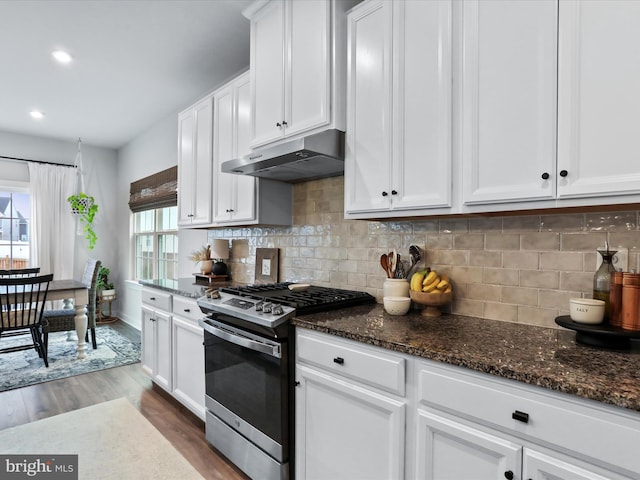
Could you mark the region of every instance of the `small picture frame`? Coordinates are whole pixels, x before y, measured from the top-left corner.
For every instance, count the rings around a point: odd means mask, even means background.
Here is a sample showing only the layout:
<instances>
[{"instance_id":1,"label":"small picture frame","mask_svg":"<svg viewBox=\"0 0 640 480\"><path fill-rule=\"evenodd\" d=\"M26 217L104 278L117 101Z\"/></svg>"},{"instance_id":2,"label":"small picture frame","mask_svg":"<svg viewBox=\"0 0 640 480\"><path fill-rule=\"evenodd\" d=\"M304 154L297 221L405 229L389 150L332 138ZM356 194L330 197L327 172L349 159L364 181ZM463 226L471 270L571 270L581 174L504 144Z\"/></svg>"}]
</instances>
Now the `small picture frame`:
<instances>
[{"instance_id":1,"label":"small picture frame","mask_svg":"<svg viewBox=\"0 0 640 480\"><path fill-rule=\"evenodd\" d=\"M255 278L255 284L264 283L274 283L278 282L279 256L279 248L257 248L256 251Z\"/></svg>"}]
</instances>

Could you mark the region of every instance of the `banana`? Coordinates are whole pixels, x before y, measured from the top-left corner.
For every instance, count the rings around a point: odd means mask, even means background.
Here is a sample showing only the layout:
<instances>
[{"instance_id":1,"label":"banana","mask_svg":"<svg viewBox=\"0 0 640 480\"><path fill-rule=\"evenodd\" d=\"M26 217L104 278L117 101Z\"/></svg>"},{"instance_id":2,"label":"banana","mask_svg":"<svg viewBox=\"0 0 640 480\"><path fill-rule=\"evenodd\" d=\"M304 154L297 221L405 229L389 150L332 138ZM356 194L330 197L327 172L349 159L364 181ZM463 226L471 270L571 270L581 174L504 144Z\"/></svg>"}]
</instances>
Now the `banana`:
<instances>
[{"instance_id":1,"label":"banana","mask_svg":"<svg viewBox=\"0 0 640 480\"><path fill-rule=\"evenodd\" d=\"M451 286L450 286L446 288L443 293L450 293L452 290Z\"/></svg>"},{"instance_id":2,"label":"banana","mask_svg":"<svg viewBox=\"0 0 640 480\"><path fill-rule=\"evenodd\" d=\"M422 291L426 293L429 293L436 289L437 285L440 283L440 279L436 274L436 278L429 284L423 285Z\"/></svg>"},{"instance_id":3,"label":"banana","mask_svg":"<svg viewBox=\"0 0 640 480\"><path fill-rule=\"evenodd\" d=\"M411 279L410 286L411 290L416 291L422 291L422 283L427 272L425 270L423 271L414 273Z\"/></svg>"},{"instance_id":4,"label":"banana","mask_svg":"<svg viewBox=\"0 0 640 480\"><path fill-rule=\"evenodd\" d=\"M432 270L427 274L423 280L422 285L424 287L431 284L437 277L438 279L438 275L436 271Z\"/></svg>"},{"instance_id":5,"label":"banana","mask_svg":"<svg viewBox=\"0 0 640 480\"><path fill-rule=\"evenodd\" d=\"M450 286L449 281L443 278L443 276L441 276L440 279L440 281L436 287L436 289L442 291L449 287Z\"/></svg>"}]
</instances>

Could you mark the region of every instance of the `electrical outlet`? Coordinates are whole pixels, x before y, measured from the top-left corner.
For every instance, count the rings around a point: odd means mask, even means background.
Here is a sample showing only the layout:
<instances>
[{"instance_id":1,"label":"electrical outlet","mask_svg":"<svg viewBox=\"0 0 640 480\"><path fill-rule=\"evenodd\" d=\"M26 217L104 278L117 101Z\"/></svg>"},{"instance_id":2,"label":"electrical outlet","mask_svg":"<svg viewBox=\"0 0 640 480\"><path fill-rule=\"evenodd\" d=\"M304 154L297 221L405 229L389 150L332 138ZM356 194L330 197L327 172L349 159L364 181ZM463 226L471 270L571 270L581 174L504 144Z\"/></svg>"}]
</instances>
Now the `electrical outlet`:
<instances>
[{"instance_id":1,"label":"electrical outlet","mask_svg":"<svg viewBox=\"0 0 640 480\"><path fill-rule=\"evenodd\" d=\"M620 248L610 247L611 250L617 250L617 252L612 259L612 263L617 271L628 271L628 248ZM602 263L602 256L598 253L596 253L596 271Z\"/></svg>"}]
</instances>

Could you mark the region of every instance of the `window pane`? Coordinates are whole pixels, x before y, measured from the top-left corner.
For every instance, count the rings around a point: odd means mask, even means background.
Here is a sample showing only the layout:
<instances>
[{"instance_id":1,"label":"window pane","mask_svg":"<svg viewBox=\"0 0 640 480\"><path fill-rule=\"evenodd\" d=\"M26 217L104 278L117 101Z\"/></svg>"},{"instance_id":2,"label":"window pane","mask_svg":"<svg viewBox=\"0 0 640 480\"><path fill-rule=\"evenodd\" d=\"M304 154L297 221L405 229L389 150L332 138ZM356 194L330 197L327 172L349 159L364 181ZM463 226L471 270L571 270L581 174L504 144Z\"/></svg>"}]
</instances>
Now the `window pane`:
<instances>
[{"instance_id":1,"label":"window pane","mask_svg":"<svg viewBox=\"0 0 640 480\"><path fill-rule=\"evenodd\" d=\"M157 231L173 231L177 230L177 206L168 207L157 210L158 214L158 222Z\"/></svg>"},{"instance_id":2,"label":"window pane","mask_svg":"<svg viewBox=\"0 0 640 480\"><path fill-rule=\"evenodd\" d=\"M153 232L155 229L155 223L154 225L155 217L155 210L149 210L135 213L135 224L134 228L136 233L147 232Z\"/></svg>"},{"instance_id":3,"label":"window pane","mask_svg":"<svg viewBox=\"0 0 640 480\"><path fill-rule=\"evenodd\" d=\"M162 234L158 236L158 277L164 279L178 279L178 237L174 234Z\"/></svg>"},{"instance_id":4,"label":"window pane","mask_svg":"<svg viewBox=\"0 0 640 480\"><path fill-rule=\"evenodd\" d=\"M29 263L29 235L30 197L28 193L13 192L7 191L0 191L0 268L8 269L13 268L26 268Z\"/></svg>"},{"instance_id":5,"label":"window pane","mask_svg":"<svg viewBox=\"0 0 640 480\"><path fill-rule=\"evenodd\" d=\"M135 239L136 243L135 247L136 255L135 253L136 265L136 279L151 280L154 278L153 263L153 243L154 235L136 235Z\"/></svg>"}]
</instances>

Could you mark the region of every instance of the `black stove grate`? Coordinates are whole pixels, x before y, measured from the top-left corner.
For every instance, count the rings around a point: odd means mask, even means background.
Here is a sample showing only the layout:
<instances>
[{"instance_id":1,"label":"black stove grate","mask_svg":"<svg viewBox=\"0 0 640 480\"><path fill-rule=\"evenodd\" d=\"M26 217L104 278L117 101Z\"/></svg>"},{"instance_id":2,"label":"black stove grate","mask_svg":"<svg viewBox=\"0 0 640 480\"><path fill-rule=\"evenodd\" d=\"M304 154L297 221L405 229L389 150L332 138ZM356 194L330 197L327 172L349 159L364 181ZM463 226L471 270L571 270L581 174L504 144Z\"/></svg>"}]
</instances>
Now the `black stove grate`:
<instances>
[{"instance_id":1,"label":"black stove grate","mask_svg":"<svg viewBox=\"0 0 640 480\"><path fill-rule=\"evenodd\" d=\"M370 303L375 303L375 298L366 292L339 289L317 286L310 286L306 291L293 292L287 287L293 282L283 282L271 284L250 285L242 287L222 287L220 291L256 300L265 300L295 308L297 316Z\"/></svg>"}]
</instances>

